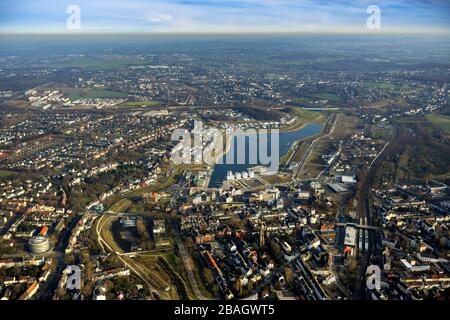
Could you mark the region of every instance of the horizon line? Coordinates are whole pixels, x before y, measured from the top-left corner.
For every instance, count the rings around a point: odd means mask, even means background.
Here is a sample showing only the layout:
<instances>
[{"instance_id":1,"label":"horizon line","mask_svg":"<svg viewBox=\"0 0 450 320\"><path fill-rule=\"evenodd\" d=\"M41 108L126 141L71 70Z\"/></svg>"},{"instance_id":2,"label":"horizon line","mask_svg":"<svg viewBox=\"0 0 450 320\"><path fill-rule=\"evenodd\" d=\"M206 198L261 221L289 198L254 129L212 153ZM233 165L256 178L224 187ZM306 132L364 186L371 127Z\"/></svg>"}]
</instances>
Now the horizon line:
<instances>
[{"instance_id":1,"label":"horizon line","mask_svg":"<svg viewBox=\"0 0 450 320\"><path fill-rule=\"evenodd\" d=\"M146 35L189 36L224 36L253 35L257 36L264 35L365 35L369 36L384 35L450 35L450 30L431 30L429 29L420 31L416 30L398 30L384 31L380 30L370 31L365 30L357 31L340 30L326 31L216 31L212 32L194 31L109 31L54 31L4 31L0 30L0 35L23 36L29 35L56 36L64 36L117 35Z\"/></svg>"}]
</instances>

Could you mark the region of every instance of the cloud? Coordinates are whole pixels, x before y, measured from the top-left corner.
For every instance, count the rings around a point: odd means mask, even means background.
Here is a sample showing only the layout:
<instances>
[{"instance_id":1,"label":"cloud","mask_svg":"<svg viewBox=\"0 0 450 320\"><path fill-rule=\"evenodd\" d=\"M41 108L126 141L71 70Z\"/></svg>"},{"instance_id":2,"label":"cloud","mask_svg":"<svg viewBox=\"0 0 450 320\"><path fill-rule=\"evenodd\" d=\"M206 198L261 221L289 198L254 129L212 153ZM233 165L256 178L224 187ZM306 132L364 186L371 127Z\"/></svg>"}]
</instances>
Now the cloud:
<instances>
[{"instance_id":1,"label":"cloud","mask_svg":"<svg viewBox=\"0 0 450 320\"><path fill-rule=\"evenodd\" d=\"M347 1L341 0L155 0L148 1L135 0L0 0L0 30L48 30L64 32L67 6L71 4L79 4L82 14L82 28L86 31L130 31L187 32L220 32L283 31L287 32L348 30L361 31L365 29L367 15L366 8L375 2L381 6L383 26L386 30L403 28L404 29L437 28L450 29L450 2L442 0L381 0L376 1L360 0Z\"/></svg>"},{"instance_id":2,"label":"cloud","mask_svg":"<svg viewBox=\"0 0 450 320\"><path fill-rule=\"evenodd\" d=\"M150 13L147 19L151 22L156 23L165 23L169 22L173 20L173 16L169 14L165 14L155 13L157 14Z\"/></svg>"}]
</instances>

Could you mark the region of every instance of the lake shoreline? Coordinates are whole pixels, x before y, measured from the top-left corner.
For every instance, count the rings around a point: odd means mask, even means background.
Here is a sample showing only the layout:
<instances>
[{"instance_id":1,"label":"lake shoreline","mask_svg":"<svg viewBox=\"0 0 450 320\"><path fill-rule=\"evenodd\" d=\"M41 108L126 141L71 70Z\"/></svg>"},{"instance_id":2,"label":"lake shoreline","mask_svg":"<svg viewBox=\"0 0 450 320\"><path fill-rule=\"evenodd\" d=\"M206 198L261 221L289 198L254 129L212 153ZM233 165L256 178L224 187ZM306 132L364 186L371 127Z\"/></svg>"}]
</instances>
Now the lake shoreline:
<instances>
[{"instance_id":1,"label":"lake shoreline","mask_svg":"<svg viewBox=\"0 0 450 320\"><path fill-rule=\"evenodd\" d=\"M301 141L320 134L323 129L323 123L307 122L309 123L303 123L301 127L293 131L279 131L280 135L279 140L280 145L279 156L279 164L281 164L282 159L289 153L291 149ZM226 135L226 146L225 150L216 156L216 163L213 168L212 171L210 187L215 187L221 183L218 182L225 178L227 171L239 172L244 171L253 166L256 166L260 164L251 165L246 163L240 164L226 164L223 158L228 154L231 149L235 135ZM247 157L249 152L248 148L248 144L246 144L246 155Z\"/></svg>"}]
</instances>

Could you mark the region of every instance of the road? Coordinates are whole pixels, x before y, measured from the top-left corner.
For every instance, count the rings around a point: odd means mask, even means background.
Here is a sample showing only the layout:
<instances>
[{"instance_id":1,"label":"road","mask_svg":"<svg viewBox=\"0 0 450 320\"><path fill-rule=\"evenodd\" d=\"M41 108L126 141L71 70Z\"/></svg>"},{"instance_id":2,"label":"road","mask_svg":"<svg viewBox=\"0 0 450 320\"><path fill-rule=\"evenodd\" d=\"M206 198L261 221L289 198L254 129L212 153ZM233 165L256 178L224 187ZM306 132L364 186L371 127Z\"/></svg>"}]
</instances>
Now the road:
<instances>
[{"instance_id":1,"label":"road","mask_svg":"<svg viewBox=\"0 0 450 320\"><path fill-rule=\"evenodd\" d=\"M41 300L48 300L52 298L55 290L57 288L66 264L64 260L65 254L65 250L69 243L69 239L73 229L77 224L80 219L81 219L82 215L77 215L70 221L68 225L63 231L59 241L56 245L54 251L54 256L56 259L56 268L51 274L47 281L41 284L36 299Z\"/></svg>"},{"instance_id":2,"label":"road","mask_svg":"<svg viewBox=\"0 0 450 320\"><path fill-rule=\"evenodd\" d=\"M304 290L309 292L308 297L312 300L323 300L327 298L326 294L323 291L306 265L302 260L302 259L299 255L293 259L283 264L276 269L271 272L269 276L268 276L255 288L251 292L248 296L251 296L259 292L268 285L272 283L275 276L283 273L284 268L288 267L292 267L296 269L300 273L305 285L308 290Z\"/></svg>"}]
</instances>

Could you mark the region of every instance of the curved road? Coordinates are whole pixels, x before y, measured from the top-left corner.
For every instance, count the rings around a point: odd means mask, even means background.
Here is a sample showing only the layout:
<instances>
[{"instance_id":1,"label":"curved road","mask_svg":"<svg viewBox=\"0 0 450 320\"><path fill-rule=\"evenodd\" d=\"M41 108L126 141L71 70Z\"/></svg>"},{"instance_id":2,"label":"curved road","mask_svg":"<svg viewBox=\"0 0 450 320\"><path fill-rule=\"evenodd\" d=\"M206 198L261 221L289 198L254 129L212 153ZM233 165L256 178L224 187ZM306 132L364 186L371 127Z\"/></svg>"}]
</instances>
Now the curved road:
<instances>
[{"instance_id":1,"label":"curved road","mask_svg":"<svg viewBox=\"0 0 450 320\"><path fill-rule=\"evenodd\" d=\"M96 232L98 239L98 241L102 248L102 253L107 251L115 253L119 260L127 267L133 272L147 285L154 296L159 297L159 292L146 280L145 276L141 274L141 271L137 270L137 265L133 262L127 260L129 259L121 257L121 252L114 250L108 243L108 242L103 239L101 230L106 226L104 225L109 225L110 221L118 218L114 216L101 216L98 221L96 225Z\"/></svg>"}]
</instances>

